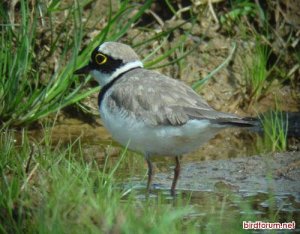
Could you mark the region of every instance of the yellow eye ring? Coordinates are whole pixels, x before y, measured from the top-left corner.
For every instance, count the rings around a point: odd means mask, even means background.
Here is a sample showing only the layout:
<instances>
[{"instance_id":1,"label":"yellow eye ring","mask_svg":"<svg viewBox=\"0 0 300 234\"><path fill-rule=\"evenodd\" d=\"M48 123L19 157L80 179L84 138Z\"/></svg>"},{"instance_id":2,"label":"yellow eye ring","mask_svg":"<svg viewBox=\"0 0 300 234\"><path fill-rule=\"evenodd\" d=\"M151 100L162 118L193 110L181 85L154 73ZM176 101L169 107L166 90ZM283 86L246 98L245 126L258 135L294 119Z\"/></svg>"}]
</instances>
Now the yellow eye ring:
<instances>
[{"instance_id":1,"label":"yellow eye ring","mask_svg":"<svg viewBox=\"0 0 300 234\"><path fill-rule=\"evenodd\" d=\"M107 57L104 55L100 53L96 54L95 58L95 62L99 65L101 65L107 62Z\"/></svg>"}]
</instances>

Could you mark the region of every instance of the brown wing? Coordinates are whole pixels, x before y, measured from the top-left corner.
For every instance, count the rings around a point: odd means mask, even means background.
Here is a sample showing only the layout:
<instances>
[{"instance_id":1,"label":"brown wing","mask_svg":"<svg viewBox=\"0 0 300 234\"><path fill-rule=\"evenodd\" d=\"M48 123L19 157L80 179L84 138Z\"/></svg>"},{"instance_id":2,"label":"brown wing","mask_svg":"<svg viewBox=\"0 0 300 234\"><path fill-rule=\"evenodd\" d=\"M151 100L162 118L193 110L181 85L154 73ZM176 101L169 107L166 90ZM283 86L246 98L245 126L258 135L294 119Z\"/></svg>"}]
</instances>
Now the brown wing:
<instances>
[{"instance_id":1,"label":"brown wing","mask_svg":"<svg viewBox=\"0 0 300 234\"><path fill-rule=\"evenodd\" d=\"M179 81L168 77L156 72L143 69L136 69L136 70L125 73L118 81L114 83L113 88L109 95L108 100L109 107L113 110L116 108L121 109L122 114L135 116L150 125L173 125L173 126L185 124L189 119L206 119L219 122L241 121L244 122L242 119L234 115L218 112L212 108L195 92L191 88Z\"/></svg>"}]
</instances>

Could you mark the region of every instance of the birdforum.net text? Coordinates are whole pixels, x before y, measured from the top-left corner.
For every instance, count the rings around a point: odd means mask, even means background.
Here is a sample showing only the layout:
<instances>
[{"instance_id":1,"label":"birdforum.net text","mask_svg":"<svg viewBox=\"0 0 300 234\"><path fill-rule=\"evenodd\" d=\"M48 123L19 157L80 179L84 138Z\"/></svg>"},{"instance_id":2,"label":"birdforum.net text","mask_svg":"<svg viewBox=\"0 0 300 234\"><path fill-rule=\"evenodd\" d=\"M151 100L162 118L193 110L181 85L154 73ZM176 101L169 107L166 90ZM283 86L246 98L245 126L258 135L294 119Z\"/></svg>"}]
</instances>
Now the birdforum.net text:
<instances>
[{"instance_id":1,"label":"birdforum.net text","mask_svg":"<svg viewBox=\"0 0 300 234\"><path fill-rule=\"evenodd\" d=\"M258 221L253 222L249 221L243 221L243 229L295 229L296 225L295 221L283 223L276 222L272 223L268 222Z\"/></svg>"}]
</instances>

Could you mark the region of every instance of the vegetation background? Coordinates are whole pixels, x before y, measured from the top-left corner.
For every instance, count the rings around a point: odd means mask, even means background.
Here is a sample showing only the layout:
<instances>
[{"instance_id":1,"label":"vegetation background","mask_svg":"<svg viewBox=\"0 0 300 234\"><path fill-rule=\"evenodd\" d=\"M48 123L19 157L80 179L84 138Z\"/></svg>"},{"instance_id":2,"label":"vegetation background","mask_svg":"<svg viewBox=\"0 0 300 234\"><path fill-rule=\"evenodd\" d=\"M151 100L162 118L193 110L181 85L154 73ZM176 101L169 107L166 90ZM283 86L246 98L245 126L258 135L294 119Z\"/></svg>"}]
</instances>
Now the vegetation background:
<instances>
[{"instance_id":1,"label":"vegetation background","mask_svg":"<svg viewBox=\"0 0 300 234\"><path fill-rule=\"evenodd\" d=\"M271 113L261 117L264 121L266 136L263 147L274 151L292 149L300 150L296 143L288 145L286 134L287 126L283 124L284 116L283 111L299 112L300 90L300 51L299 47L300 21L300 6L297 0L260 1L240 0L165 0L161 1L73 0L3 0L0 5L1 48L0 55L0 113L1 131L0 232L7 233L80 233L85 232L121 233L210 232L224 233L223 224L229 225L228 232L241 232L241 220L260 220L279 221L280 209L275 208L273 194L268 194L269 210L263 217L256 213L252 201L242 203L236 195L203 195L207 204L201 204L202 213L197 210L199 200L189 194L184 194L174 201L162 193L153 199L139 198L138 192L131 188L123 187L116 182L119 175L117 169L121 161L133 175L143 170L142 159L128 162L124 152L117 152L119 157L111 163L107 156L107 146L85 150L80 134L71 139L59 133L55 138L52 126L77 118L89 124L100 124L96 98L99 88L90 78L73 76L73 70L88 62L90 52L99 44L108 40L124 42L132 46L143 59L146 68L158 70L176 79L180 79L189 84L217 110L248 116L256 116L260 113ZM33 136L30 130L35 130L40 133ZM288 221L296 217L292 215L283 220ZM96 152L103 149L100 157Z\"/></svg>"}]
</instances>

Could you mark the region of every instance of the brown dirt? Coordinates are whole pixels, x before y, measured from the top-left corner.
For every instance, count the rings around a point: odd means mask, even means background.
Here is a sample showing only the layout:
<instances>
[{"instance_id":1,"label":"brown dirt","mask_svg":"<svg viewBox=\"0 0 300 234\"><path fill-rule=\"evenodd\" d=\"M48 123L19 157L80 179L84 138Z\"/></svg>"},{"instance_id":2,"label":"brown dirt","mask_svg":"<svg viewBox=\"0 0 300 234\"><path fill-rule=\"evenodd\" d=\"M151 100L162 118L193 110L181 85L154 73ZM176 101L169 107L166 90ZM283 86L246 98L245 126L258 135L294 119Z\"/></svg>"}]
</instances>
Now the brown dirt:
<instances>
[{"instance_id":1,"label":"brown dirt","mask_svg":"<svg viewBox=\"0 0 300 234\"><path fill-rule=\"evenodd\" d=\"M154 3L151 9L157 16L160 20L155 19L148 11L147 17L148 22L141 21L138 25L146 26L150 25L154 30L147 31L141 30L137 27L133 27L121 41L133 45L146 39L158 32L166 30L183 22L187 22L183 26L173 32L172 36L159 52L157 56L175 45L178 41L183 32L191 32L185 44L185 50L193 49L194 51L182 61L173 65L159 69L159 71L176 79L180 79L191 85L196 81L205 77L225 60L229 54L233 42L237 42L237 49L230 64L224 68L218 73L198 91L215 109L222 111L235 113L246 116L254 116L258 113L262 113L275 108L276 102L280 109L287 111L299 111L299 103L298 86L291 84L299 81L299 69L294 72L287 82L282 82L280 77L276 78L272 77L265 84L268 90L264 92L257 102L252 102L249 97L245 82L245 63L254 58L251 51L255 44L255 35L249 36L242 40L243 30L237 25L231 29L232 36L228 36L226 27L221 27L214 19L211 12L206 4L198 5L196 1L191 1L189 5L184 1L176 1L175 8L179 10L185 7L189 7L197 16L196 24L192 25L184 14L173 16L169 13L164 13L160 4ZM278 29L281 33L273 40L267 41L274 50L275 59L281 54L288 53L286 49L291 45L285 40L283 40L287 48L279 47L278 41L286 35L281 32L282 28ZM296 64L294 59L291 63L291 56L287 58L286 54L282 58L279 69L283 69L285 63L286 72L290 72ZM161 43L160 41L156 41L144 48L137 49L142 59ZM226 4L222 1L217 2L213 6L218 16L222 15ZM287 20L284 21L286 14L283 12L276 21L282 20L285 24L286 30L298 34L296 29L286 27ZM96 101L90 100L86 103L97 110ZM257 30L254 25L245 20L248 25L250 31ZM169 57L173 59L181 55L179 51ZM291 11L292 7L288 7L285 11ZM272 5L271 12L277 7ZM199 40L201 41L198 46L194 48L197 44ZM96 99L96 93L93 99ZM98 17L97 13L94 17ZM298 14L294 14L294 18Z\"/></svg>"},{"instance_id":2,"label":"brown dirt","mask_svg":"<svg viewBox=\"0 0 300 234\"><path fill-rule=\"evenodd\" d=\"M231 6L225 1L219 0L213 1L210 9L207 1L183 0L175 0L172 4L177 13L175 15L164 2L154 2L151 7L138 23L133 26L120 40L131 45L141 42L160 32L165 31L177 25L186 23L172 33L166 42L158 52L157 56L177 44L183 34L189 34L182 50L186 51L191 49L195 51L174 65L162 68L157 70L176 79L180 79L189 84L205 77L225 60L231 50L233 41L237 43L237 49L231 62L219 72L198 91L215 109L222 111L253 116L274 108L277 99L278 107L285 111L299 111L300 75L299 63L296 52L299 47L299 27L300 17L297 10L299 7L296 1L267 1L260 7L268 9L270 27L272 28L269 38L263 36L263 27L257 15L239 18L235 20L227 17L230 12ZM60 6L61 11L53 11L51 15L52 23L46 10L42 7L36 41L35 55L38 62L37 67L40 71L42 83L48 82L49 74L54 73L63 62L59 58L65 46L66 38L71 37L74 26L74 22L66 20L69 12L68 7L74 3L69 0L63 2ZM273 50L268 63L269 68L276 63L276 67L264 86L269 87L255 103L250 99L245 83L245 63L253 58L252 50L255 45L255 41L258 36L267 45ZM109 5L107 1L94 0L83 9L82 21L85 25L82 47L91 41L103 28L106 24L108 19ZM4 1L9 11L12 23L18 23L20 19L20 5L18 0L14 1ZM144 47L136 48L142 59L161 44L162 40L157 40ZM91 97L83 101L97 113L96 93ZM50 41L58 38L57 50L51 52L49 47ZM169 60L179 57L182 52L178 50L170 56ZM112 0L112 7L113 13L118 9L118 3ZM195 22L191 21L189 12L192 12ZM35 5L35 1L29 1L30 8ZM140 1L135 1L136 6L141 5ZM220 21L222 17L226 19L222 24ZM34 8L29 18L33 17ZM141 27L149 28L145 30Z\"/></svg>"}]
</instances>

